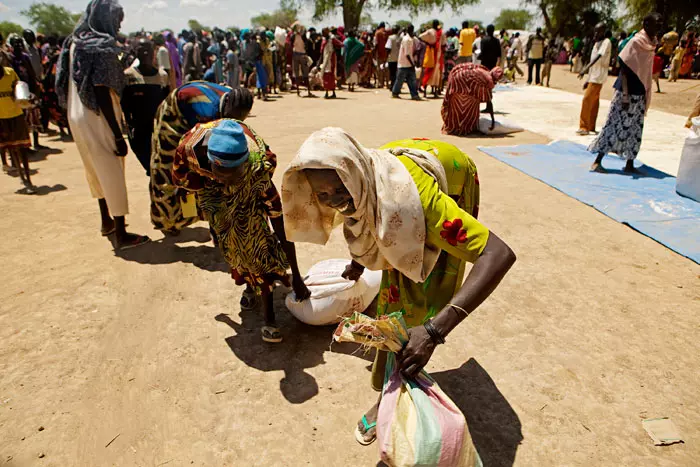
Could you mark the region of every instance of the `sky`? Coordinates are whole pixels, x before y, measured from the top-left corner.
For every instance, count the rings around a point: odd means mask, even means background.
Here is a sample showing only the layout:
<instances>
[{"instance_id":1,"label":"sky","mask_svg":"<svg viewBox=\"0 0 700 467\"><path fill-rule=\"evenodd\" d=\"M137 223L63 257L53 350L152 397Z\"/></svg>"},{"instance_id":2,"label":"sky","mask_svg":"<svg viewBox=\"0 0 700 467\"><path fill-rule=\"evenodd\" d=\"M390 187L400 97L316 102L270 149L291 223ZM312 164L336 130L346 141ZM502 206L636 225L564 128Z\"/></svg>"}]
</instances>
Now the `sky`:
<instances>
[{"instance_id":1,"label":"sky","mask_svg":"<svg viewBox=\"0 0 700 467\"><path fill-rule=\"evenodd\" d=\"M217 26L224 28L232 26L245 27L250 26L250 18L264 12L270 12L278 8L278 0L226 0L222 1L206 0L119 0L125 11L125 19L121 30L126 33L142 29L153 30L168 28L180 30L185 27L189 19L196 19L206 26ZM449 27L461 25L462 19L473 19L488 23L496 17L502 8L520 8L520 0L487 0L481 4L463 8L457 15L448 9L442 13L438 10L412 18L404 11L388 13L376 11L368 11L375 22L409 19L418 24L437 17ZM28 20L19 14L30 2L26 0L0 0L0 21L12 21L29 28ZM88 0L54 0L55 3L63 6L72 12L80 12L84 10ZM310 26L314 23L311 19L313 12L306 4L300 13L300 18L304 24ZM338 25L342 24L342 15L338 13L329 17L321 23L325 24Z\"/></svg>"}]
</instances>

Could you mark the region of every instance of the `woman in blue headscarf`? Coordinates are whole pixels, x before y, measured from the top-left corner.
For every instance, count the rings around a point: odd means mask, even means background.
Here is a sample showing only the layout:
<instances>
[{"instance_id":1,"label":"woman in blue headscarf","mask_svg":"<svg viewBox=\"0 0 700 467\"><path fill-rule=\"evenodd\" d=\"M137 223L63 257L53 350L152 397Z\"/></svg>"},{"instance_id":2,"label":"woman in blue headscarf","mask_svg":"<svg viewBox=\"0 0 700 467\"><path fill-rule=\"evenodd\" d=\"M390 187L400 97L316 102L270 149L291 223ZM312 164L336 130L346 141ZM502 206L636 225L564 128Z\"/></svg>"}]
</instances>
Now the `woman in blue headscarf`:
<instances>
[{"instance_id":1,"label":"woman in blue headscarf","mask_svg":"<svg viewBox=\"0 0 700 467\"><path fill-rule=\"evenodd\" d=\"M57 67L56 90L60 103L67 107L68 119L75 141L84 165L89 186L93 197L98 199L102 222L101 232L104 237L115 234L116 247L122 250L139 246L149 241L148 237L127 233L125 229L125 216L128 212L128 205L124 163L128 148L121 129L122 112L119 102L125 83L124 69L118 57L122 50L116 39L124 16L122 7L114 0L92 0L70 36L66 39Z\"/></svg>"}]
</instances>

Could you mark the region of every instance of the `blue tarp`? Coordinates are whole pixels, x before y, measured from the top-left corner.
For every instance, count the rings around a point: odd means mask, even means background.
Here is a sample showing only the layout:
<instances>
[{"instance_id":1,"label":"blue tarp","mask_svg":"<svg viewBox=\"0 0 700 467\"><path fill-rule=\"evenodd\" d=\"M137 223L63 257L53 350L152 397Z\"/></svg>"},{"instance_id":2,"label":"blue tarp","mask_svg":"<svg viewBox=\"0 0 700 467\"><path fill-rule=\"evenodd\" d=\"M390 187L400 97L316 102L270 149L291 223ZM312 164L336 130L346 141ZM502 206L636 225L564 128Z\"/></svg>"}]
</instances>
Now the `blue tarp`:
<instances>
[{"instance_id":1,"label":"blue tarp","mask_svg":"<svg viewBox=\"0 0 700 467\"><path fill-rule=\"evenodd\" d=\"M641 166L642 175L629 175L621 171L625 162L615 156L607 156L602 163L609 173L603 174L588 171L595 157L583 145L566 141L559 141L546 145L523 145L507 147L479 147L481 151L541 181L653 239L674 251L700 264L700 203L678 195L675 190L676 178L647 166Z\"/></svg>"}]
</instances>

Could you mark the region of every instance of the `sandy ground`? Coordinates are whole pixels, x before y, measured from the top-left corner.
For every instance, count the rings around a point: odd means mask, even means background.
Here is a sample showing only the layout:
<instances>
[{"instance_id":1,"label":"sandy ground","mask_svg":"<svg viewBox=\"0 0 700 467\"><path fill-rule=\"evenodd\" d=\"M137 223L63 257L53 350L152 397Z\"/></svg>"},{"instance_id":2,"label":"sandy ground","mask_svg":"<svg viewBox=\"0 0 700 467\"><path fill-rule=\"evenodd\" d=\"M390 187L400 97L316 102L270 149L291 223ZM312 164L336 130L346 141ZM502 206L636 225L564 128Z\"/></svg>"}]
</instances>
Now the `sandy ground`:
<instances>
[{"instance_id":1,"label":"sandy ground","mask_svg":"<svg viewBox=\"0 0 700 467\"><path fill-rule=\"evenodd\" d=\"M42 197L17 195L18 179L0 176L0 204L4 227L0 232L0 255L4 265L0 304L0 464L10 466L72 466L377 465L377 446L360 447L351 435L357 420L376 398L369 386L368 359L354 353L351 346L330 345L332 328L314 328L297 323L284 309L280 292L277 304L286 339L281 345L265 345L259 338L260 314L239 312L240 288L235 287L203 223L187 230L175 241L166 241L149 226L147 180L133 155L127 159L132 231L152 234L154 244L118 256L100 235L97 203L90 198L76 146L49 139L55 153L34 160L34 182L42 187ZM477 151L476 146L548 141L545 137L527 132L499 139L445 137L471 155L479 167L482 190L481 220L515 249L519 261L494 294L436 352L428 368L465 413L473 438L486 466L695 465L700 457L700 404L698 400L700 353L697 316L700 309L700 266L561 193ZM250 122L280 156L276 181L306 135L325 125L341 125L369 147L406 136L440 137L439 102L392 101L385 92L363 91L336 101L302 99L289 95L272 103L257 103ZM669 416L681 430L687 444L656 448L642 428L642 418ZM302 270L323 259L348 256L338 231L327 246L297 245Z\"/></svg>"}]
</instances>

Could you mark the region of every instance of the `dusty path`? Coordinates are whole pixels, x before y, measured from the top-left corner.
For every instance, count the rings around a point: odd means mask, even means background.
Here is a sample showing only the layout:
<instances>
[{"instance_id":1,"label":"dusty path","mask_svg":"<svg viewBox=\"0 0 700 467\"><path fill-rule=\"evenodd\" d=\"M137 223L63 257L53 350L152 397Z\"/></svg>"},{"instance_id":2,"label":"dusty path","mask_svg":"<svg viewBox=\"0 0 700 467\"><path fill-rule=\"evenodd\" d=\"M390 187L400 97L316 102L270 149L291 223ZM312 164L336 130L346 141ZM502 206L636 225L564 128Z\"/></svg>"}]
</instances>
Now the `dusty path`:
<instances>
[{"instance_id":1,"label":"dusty path","mask_svg":"<svg viewBox=\"0 0 700 467\"><path fill-rule=\"evenodd\" d=\"M240 288L235 287L201 223L173 243L163 242L149 225L147 181L134 156L129 156L130 229L153 236L155 244L119 257L99 234L97 204L90 197L75 145L49 141L60 152L33 163L35 184L55 187L42 197L17 196L18 179L0 176L0 256L4 265L0 298L0 466L75 466L376 465L377 447L361 448L351 436L354 424L376 395L369 389L368 361L352 353L352 347L329 346L331 329L306 327L294 321L278 301L286 341L278 346L264 345L259 338L260 315L239 313ZM467 415L474 440L487 466L698 465L700 432L698 314L700 310L700 267L584 205L475 150L475 146L547 141L544 137L526 133L507 139L445 138L467 151L478 164L482 186L482 221L514 247L519 261L495 294L437 350L429 369ZM257 104L251 122L280 157L276 181L299 145L310 132L325 125L341 125L368 146L410 136L440 137L439 102L411 103L364 91L333 102L285 97L277 102ZM688 443L665 448L654 447L641 426L642 417L671 416ZM348 255L337 232L328 246L298 245L302 269L321 259Z\"/></svg>"}]
</instances>

